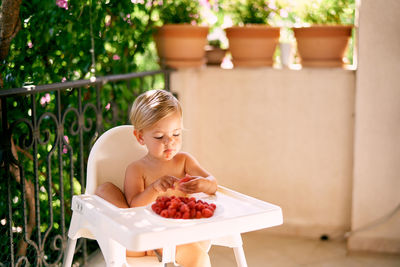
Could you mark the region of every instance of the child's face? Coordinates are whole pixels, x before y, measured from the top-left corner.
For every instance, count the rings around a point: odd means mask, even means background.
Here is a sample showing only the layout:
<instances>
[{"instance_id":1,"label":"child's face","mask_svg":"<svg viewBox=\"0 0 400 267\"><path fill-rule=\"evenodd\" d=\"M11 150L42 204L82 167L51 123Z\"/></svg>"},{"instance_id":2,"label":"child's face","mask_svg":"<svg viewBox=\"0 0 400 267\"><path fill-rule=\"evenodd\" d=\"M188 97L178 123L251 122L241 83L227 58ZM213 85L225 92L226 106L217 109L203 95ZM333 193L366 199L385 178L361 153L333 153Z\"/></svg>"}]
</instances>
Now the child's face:
<instances>
[{"instance_id":1,"label":"child's face","mask_svg":"<svg viewBox=\"0 0 400 267\"><path fill-rule=\"evenodd\" d=\"M162 160L170 160L180 151L182 143L182 123L180 114L176 112L160 120L150 127L142 131L141 134L144 145L146 145L150 155L155 158Z\"/></svg>"}]
</instances>

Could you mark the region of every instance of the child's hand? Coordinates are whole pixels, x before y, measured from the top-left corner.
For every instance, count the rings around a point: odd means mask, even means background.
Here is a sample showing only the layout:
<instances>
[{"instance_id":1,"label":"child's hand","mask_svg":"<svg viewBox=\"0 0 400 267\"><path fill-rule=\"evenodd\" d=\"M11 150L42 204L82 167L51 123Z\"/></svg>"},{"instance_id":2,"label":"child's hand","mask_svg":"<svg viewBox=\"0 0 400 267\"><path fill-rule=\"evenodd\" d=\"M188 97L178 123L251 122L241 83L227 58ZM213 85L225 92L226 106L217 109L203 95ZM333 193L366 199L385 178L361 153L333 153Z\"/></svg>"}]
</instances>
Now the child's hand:
<instances>
[{"instance_id":1,"label":"child's hand","mask_svg":"<svg viewBox=\"0 0 400 267\"><path fill-rule=\"evenodd\" d=\"M200 176L192 176L186 175L185 177L181 179L178 183L178 189L185 193L189 194L201 192L207 192L207 188L209 185L209 180Z\"/></svg>"},{"instance_id":2,"label":"child's hand","mask_svg":"<svg viewBox=\"0 0 400 267\"><path fill-rule=\"evenodd\" d=\"M179 180L179 179L173 176L164 176L153 182L151 186L158 192L164 192L168 190L170 188L174 189L174 183Z\"/></svg>"}]
</instances>

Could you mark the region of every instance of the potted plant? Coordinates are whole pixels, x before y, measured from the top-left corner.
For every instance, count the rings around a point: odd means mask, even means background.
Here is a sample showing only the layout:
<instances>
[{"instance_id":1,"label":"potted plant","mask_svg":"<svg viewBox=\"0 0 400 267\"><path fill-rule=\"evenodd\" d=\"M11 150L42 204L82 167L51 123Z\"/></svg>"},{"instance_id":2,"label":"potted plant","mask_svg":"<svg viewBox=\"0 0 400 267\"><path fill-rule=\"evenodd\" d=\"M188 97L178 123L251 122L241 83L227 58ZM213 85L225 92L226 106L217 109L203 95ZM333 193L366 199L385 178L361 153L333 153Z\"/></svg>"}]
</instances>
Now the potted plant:
<instances>
[{"instance_id":1,"label":"potted plant","mask_svg":"<svg viewBox=\"0 0 400 267\"><path fill-rule=\"evenodd\" d=\"M242 66L250 67L257 66L272 66L275 49L279 41L280 31L280 27L271 27L270 24L274 16L278 16L279 9L272 1L256 0L239 0L231 2L228 8L228 13L232 15L232 19L235 25L225 29L227 37L229 41L229 50L232 56L232 61L235 67Z\"/></svg>"},{"instance_id":2,"label":"potted plant","mask_svg":"<svg viewBox=\"0 0 400 267\"><path fill-rule=\"evenodd\" d=\"M161 65L174 68L189 67L197 67L205 64L205 52L204 48L207 43L208 26L199 26L200 19L199 10L200 6L198 1L186 0L165 0L156 6L159 17L159 21L163 25L156 28L154 38Z\"/></svg>"},{"instance_id":3,"label":"potted plant","mask_svg":"<svg viewBox=\"0 0 400 267\"><path fill-rule=\"evenodd\" d=\"M207 65L211 65L220 66L226 54L227 49L223 49L221 43L222 42L218 39L208 40L208 44L205 49L206 51L206 57Z\"/></svg>"},{"instance_id":4,"label":"potted plant","mask_svg":"<svg viewBox=\"0 0 400 267\"><path fill-rule=\"evenodd\" d=\"M301 63L305 67L341 67L345 65L344 57L352 32L354 21L354 15L355 5L354 0L313 0L305 5L300 13L301 19L309 26L301 27L297 27L293 28L294 33L297 43L297 47Z\"/></svg>"}]
</instances>

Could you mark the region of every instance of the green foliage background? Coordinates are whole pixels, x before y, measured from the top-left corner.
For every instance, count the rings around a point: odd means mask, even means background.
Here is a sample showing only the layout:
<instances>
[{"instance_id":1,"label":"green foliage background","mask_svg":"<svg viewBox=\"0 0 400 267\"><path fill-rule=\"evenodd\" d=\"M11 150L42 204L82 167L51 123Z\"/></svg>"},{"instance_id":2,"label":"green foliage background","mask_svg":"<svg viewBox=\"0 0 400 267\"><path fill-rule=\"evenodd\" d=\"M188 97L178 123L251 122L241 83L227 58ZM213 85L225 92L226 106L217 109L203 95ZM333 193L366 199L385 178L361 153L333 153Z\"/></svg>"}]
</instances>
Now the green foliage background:
<instances>
[{"instance_id":1,"label":"green foliage background","mask_svg":"<svg viewBox=\"0 0 400 267\"><path fill-rule=\"evenodd\" d=\"M12 41L8 57L0 66L0 70L4 81L4 89L17 88L29 85L42 85L102 76L160 69L155 47L152 41L153 26L158 17L156 9L144 1L135 2L128 0L113 1L109 0L68 0L68 9L59 7L54 0L32 0L22 2L20 11L21 29ZM96 87L83 88L80 95L77 90L67 90L60 93L60 100L58 104L56 91L28 96L8 97L7 102L8 117L6 122L0 120L1 128L5 123L12 127L13 140L18 150L18 161L23 168L26 182L35 183L35 165L32 159L35 152L32 146L32 138L28 124L19 120L23 117L32 122L32 102L36 103L37 121L40 117L39 134L40 142L37 147L38 204L40 208L40 225L34 228L30 239L38 243L38 232L44 242L44 254L48 263L54 263L58 261L62 251L60 236L68 230L71 213L70 207L72 195L83 192L84 174L85 170L81 170L81 157L85 165L92 142L96 136L96 112L103 115L102 127L106 130L116 125L127 123L127 112L135 96L142 91L152 88L163 88L164 83L162 75L152 79L151 77L123 82L108 83L103 86L100 97L101 105L100 110L88 109L84 114L86 127L91 129L83 133L84 152L80 152L80 139L76 114L66 110L77 109L79 101L96 106ZM0 239L0 266L11 266L11 248L15 256L23 238L23 231L24 220L29 219L29 206L23 198L21 193L23 189L21 183L11 177L10 183L12 215L13 239L14 246L10 248L8 222L8 189L6 179L1 179L0 186L0 235L4 237ZM60 129L56 118L47 114L56 114L59 107L65 115L64 128L60 136L56 134ZM37 251L29 245L25 255L31 264L36 265ZM96 247L95 243L88 243L89 252ZM5 168L0 168L0 177L5 178ZM60 196L61 184L65 194ZM60 212L64 209L65 215L63 220ZM49 100L42 104L43 99ZM62 164L60 169L60 157Z\"/></svg>"},{"instance_id":2,"label":"green foliage background","mask_svg":"<svg viewBox=\"0 0 400 267\"><path fill-rule=\"evenodd\" d=\"M40 84L46 84L68 80L75 80L89 77L93 61L91 49L93 39L95 70L96 76L152 69L158 69L157 58L154 45L151 41L152 27L151 16L154 16L154 9L144 3L133 4L130 0L113 1L109 0L68 0L68 10L58 7L55 0L32 0L30 1L22 1L20 15L22 23L22 27L12 43L6 64L2 64L1 69L5 79L4 84L5 88L11 88L20 87L27 83Z\"/></svg>"}]
</instances>

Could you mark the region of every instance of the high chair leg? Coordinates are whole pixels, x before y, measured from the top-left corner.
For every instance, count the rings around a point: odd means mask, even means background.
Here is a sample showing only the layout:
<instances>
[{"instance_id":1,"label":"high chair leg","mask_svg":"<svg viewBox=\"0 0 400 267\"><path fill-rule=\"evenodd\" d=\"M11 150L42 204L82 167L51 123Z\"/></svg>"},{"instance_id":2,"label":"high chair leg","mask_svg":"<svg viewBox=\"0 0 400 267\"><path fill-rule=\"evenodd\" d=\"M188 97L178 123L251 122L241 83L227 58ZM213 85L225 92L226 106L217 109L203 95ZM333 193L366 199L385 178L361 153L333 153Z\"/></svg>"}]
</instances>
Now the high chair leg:
<instances>
[{"instance_id":1,"label":"high chair leg","mask_svg":"<svg viewBox=\"0 0 400 267\"><path fill-rule=\"evenodd\" d=\"M107 267L119 267L126 266L126 248L122 246L122 245L111 238L106 236L98 235L97 236L97 241L104 257Z\"/></svg>"},{"instance_id":2,"label":"high chair leg","mask_svg":"<svg viewBox=\"0 0 400 267\"><path fill-rule=\"evenodd\" d=\"M247 267L247 264L243 248L242 246L238 247L235 247L233 248L235 257L237 264L238 267Z\"/></svg>"},{"instance_id":3,"label":"high chair leg","mask_svg":"<svg viewBox=\"0 0 400 267\"><path fill-rule=\"evenodd\" d=\"M68 238L68 241L66 251L64 255L63 263L63 267L70 267L72 264L74 254L76 245L77 239L74 239Z\"/></svg>"},{"instance_id":4,"label":"high chair leg","mask_svg":"<svg viewBox=\"0 0 400 267\"><path fill-rule=\"evenodd\" d=\"M244 252L242 245L243 244L242 239L240 234L235 234L231 235L222 237L212 240L212 244L215 245L224 246L228 247L233 248L237 265L239 267L247 267L247 264Z\"/></svg>"},{"instance_id":5,"label":"high chair leg","mask_svg":"<svg viewBox=\"0 0 400 267\"><path fill-rule=\"evenodd\" d=\"M175 258L176 248L175 246L168 246L163 248L162 263L164 263L164 266L167 266L167 263L172 263L176 266Z\"/></svg>"}]
</instances>

